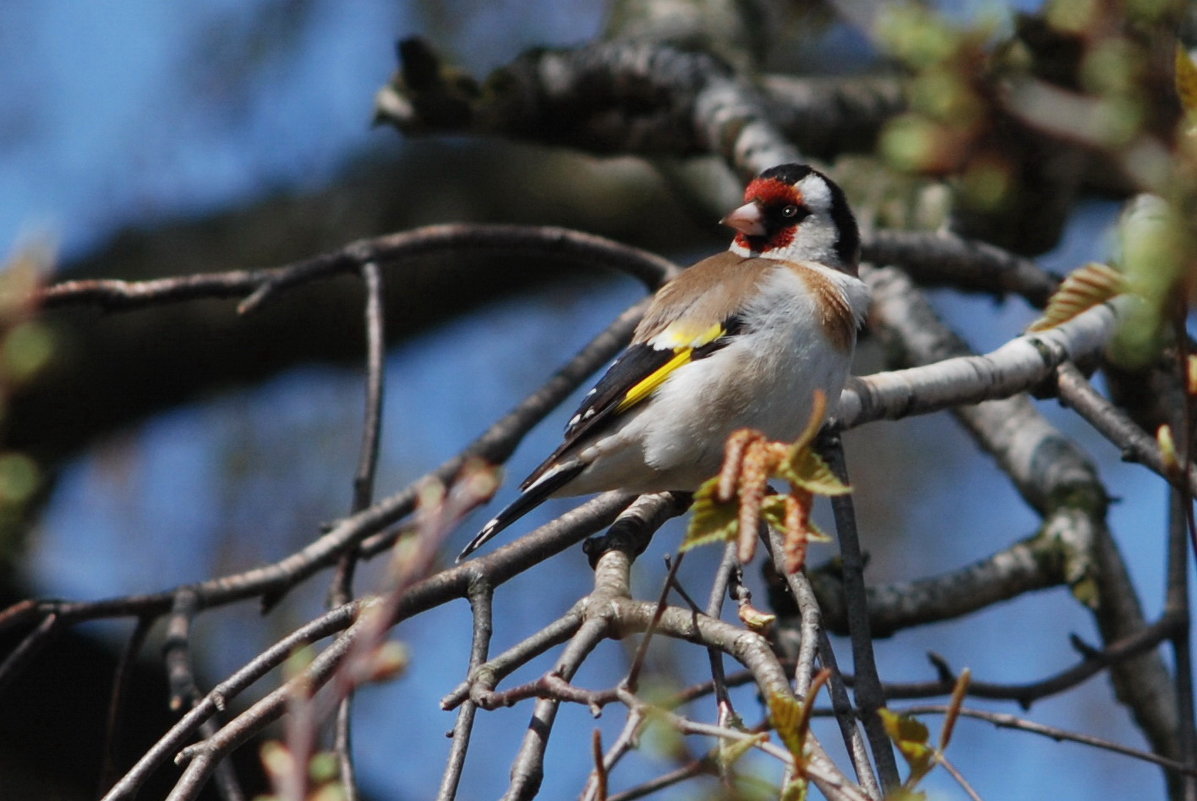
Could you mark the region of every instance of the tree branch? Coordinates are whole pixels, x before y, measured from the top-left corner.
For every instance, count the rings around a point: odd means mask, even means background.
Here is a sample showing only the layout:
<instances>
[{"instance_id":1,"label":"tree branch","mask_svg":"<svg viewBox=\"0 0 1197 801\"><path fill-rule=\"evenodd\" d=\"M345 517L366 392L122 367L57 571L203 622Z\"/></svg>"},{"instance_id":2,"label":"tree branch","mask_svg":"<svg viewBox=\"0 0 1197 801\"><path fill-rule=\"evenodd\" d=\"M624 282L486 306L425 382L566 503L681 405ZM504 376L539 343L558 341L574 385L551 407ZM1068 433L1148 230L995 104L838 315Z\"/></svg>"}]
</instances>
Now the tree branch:
<instances>
[{"instance_id":1,"label":"tree branch","mask_svg":"<svg viewBox=\"0 0 1197 801\"><path fill-rule=\"evenodd\" d=\"M1105 522L1107 495L1086 455L1037 413L1029 400L1022 396L954 409L954 413L983 450L991 454L1027 502L1046 518L1042 533L1057 542L1065 576L1077 597L1093 614L1107 644L1130 635L1146 626L1137 594ZM925 363L968 352L962 342L942 325L924 298L896 270L867 275L874 293L874 318L914 362ZM1119 699L1126 704L1158 753L1175 758L1176 706L1166 668L1157 654L1150 653L1116 664L1110 673ZM1106 306L1090 310L1065 325L1097 322ZM1062 326L1046 333L1060 335Z\"/></svg>"},{"instance_id":2,"label":"tree branch","mask_svg":"<svg viewBox=\"0 0 1197 801\"><path fill-rule=\"evenodd\" d=\"M747 177L772 165L798 160L798 151L769 119L766 102L759 92L722 62L704 53L681 51L665 45L639 41L600 42L565 50L542 49L527 52L492 73L482 85L445 68L427 43L412 38L399 43L400 72L376 95L376 121L386 122L407 135L461 133L526 139L549 145L575 147L589 152L679 156L716 153Z\"/></svg>"}]
</instances>

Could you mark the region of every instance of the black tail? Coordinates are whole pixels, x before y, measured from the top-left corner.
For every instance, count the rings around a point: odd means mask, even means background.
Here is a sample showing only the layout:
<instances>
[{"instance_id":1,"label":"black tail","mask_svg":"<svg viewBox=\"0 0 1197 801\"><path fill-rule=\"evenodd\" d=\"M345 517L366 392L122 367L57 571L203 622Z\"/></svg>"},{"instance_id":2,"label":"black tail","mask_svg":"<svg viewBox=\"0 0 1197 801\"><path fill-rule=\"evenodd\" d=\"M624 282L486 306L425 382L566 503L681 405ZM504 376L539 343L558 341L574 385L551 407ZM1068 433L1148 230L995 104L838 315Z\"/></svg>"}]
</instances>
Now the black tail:
<instances>
[{"instance_id":1,"label":"black tail","mask_svg":"<svg viewBox=\"0 0 1197 801\"><path fill-rule=\"evenodd\" d=\"M586 464L579 461L571 461L558 466L544 475L523 491L521 495L489 521L461 552L456 559L458 563L507 527L547 499L553 493L560 489L573 479L585 468Z\"/></svg>"}]
</instances>

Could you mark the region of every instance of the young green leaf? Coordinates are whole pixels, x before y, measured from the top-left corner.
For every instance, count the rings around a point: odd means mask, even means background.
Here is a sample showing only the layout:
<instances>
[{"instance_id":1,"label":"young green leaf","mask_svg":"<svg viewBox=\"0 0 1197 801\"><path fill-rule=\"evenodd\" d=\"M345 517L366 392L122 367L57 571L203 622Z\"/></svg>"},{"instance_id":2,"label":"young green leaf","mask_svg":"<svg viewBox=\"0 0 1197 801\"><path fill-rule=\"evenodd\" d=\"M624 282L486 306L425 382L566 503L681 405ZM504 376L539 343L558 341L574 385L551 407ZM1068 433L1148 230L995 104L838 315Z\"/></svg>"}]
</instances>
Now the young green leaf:
<instances>
[{"instance_id":1,"label":"young green leaf","mask_svg":"<svg viewBox=\"0 0 1197 801\"><path fill-rule=\"evenodd\" d=\"M774 692L768 696L769 722L777 732L780 739L794 759L796 771L801 773L804 762L805 731L803 725L803 704L795 698L784 693Z\"/></svg>"},{"instance_id":2,"label":"young green leaf","mask_svg":"<svg viewBox=\"0 0 1197 801\"><path fill-rule=\"evenodd\" d=\"M737 501L721 502L717 499L717 493L719 480L717 476L703 483L694 495L690 521L685 535L679 549L683 552L698 546L719 542L726 542L734 540L738 531L739 505Z\"/></svg>"},{"instance_id":3,"label":"young green leaf","mask_svg":"<svg viewBox=\"0 0 1197 801\"><path fill-rule=\"evenodd\" d=\"M851 487L840 480L821 457L808 447L793 447L789 452L786 458L778 468L778 476L796 486L816 494L829 496L847 494L851 492Z\"/></svg>"},{"instance_id":4,"label":"young green leaf","mask_svg":"<svg viewBox=\"0 0 1197 801\"><path fill-rule=\"evenodd\" d=\"M769 526L778 531L784 532L786 520L786 505L785 496L779 495L770 495L763 500L761 509L762 517Z\"/></svg>"},{"instance_id":5,"label":"young green leaf","mask_svg":"<svg viewBox=\"0 0 1197 801\"><path fill-rule=\"evenodd\" d=\"M727 740L721 739L717 756L723 766L730 767L749 751L769 739L768 732L761 732L748 738L737 740Z\"/></svg>"},{"instance_id":6,"label":"young green leaf","mask_svg":"<svg viewBox=\"0 0 1197 801\"><path fill-rule=\"evenodd\" d=\"M894 743L910 768L910 774L906 782L906 787L912 787L935 766L935 750L929 743L929 731L924 724L912 717L896 713L883 708L879 712L886 732Z\"/></svg>"},{"instance_id":7,"label":"young green leaf","mask_svg":"<svg viewBox=\"0 0 1197 801\"><path fill-rule=\"evenodd\" d=\"M1175 52L1175 82L1176 90L1184 110L1191 114L1197 112L1197 67L1188 53L1178 42Z\"/></svg>"},{"instance_id":8,"label":"young green leaf","mask_svg":"<svg viewBox=\"0 0 1197 801\"><path fill-rule=\"evenodd\" d=\"M780 797L780 801L807 801L809 782L804 778L799 777L791 781L783 790Z\"/></svg>"}]
</instances>

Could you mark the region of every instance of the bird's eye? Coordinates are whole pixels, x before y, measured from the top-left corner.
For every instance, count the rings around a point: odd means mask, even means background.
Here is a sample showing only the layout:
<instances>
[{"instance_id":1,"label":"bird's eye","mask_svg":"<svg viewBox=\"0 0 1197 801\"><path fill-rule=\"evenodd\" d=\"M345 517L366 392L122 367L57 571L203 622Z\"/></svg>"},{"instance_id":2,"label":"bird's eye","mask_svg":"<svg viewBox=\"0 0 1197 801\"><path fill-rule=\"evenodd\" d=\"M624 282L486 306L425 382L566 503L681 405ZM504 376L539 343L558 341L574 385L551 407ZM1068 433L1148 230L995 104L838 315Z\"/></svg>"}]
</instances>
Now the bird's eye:
<instances>
[{"instance_id":1,"label":"bird's eye","mask_svg":"<svg viewBox=\"0 0 1197 801\"><path fill-rule=\"evenodd\" d=\"M796 218L800 212L800 207L796 205L790 204L785 206L781 210L781 215L783 218L790 219Z\"/></svg>"}]
</instances>

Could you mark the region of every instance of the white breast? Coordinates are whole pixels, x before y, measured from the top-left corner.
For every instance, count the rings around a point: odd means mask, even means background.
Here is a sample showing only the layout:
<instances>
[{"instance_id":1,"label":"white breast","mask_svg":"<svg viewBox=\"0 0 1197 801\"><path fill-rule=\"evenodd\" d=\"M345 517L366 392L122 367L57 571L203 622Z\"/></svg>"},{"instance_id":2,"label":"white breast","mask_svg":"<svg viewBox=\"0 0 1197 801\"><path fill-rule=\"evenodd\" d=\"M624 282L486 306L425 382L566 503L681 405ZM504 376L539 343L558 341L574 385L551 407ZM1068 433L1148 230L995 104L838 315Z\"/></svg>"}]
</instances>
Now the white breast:
<instances>
[{"instance_id":1,"label":"white breast","mask_svg":"<svg viewBox=\"0 0 1197 801\"><path fill-rule=\"evenodd\" d=\"M596 462L568 487L572 495L619 487L637 491L692 490L719 471L726 437L737 428L757 428L772 440L792 442L804 428L811 416L813 392L821 389L834 408L850 367L852 349L835 348L825 332L822 312L817 308L804 280L790 267L779 265L763 282L759 296L743 313L746 332L712 355L679 368L634 417L630 418L620 434L594 444ZM830 278L843 293L857 320L863 318L868 302L867 288L856 278L816 265L803 265Z\"/></svg>"}]
</instances>

